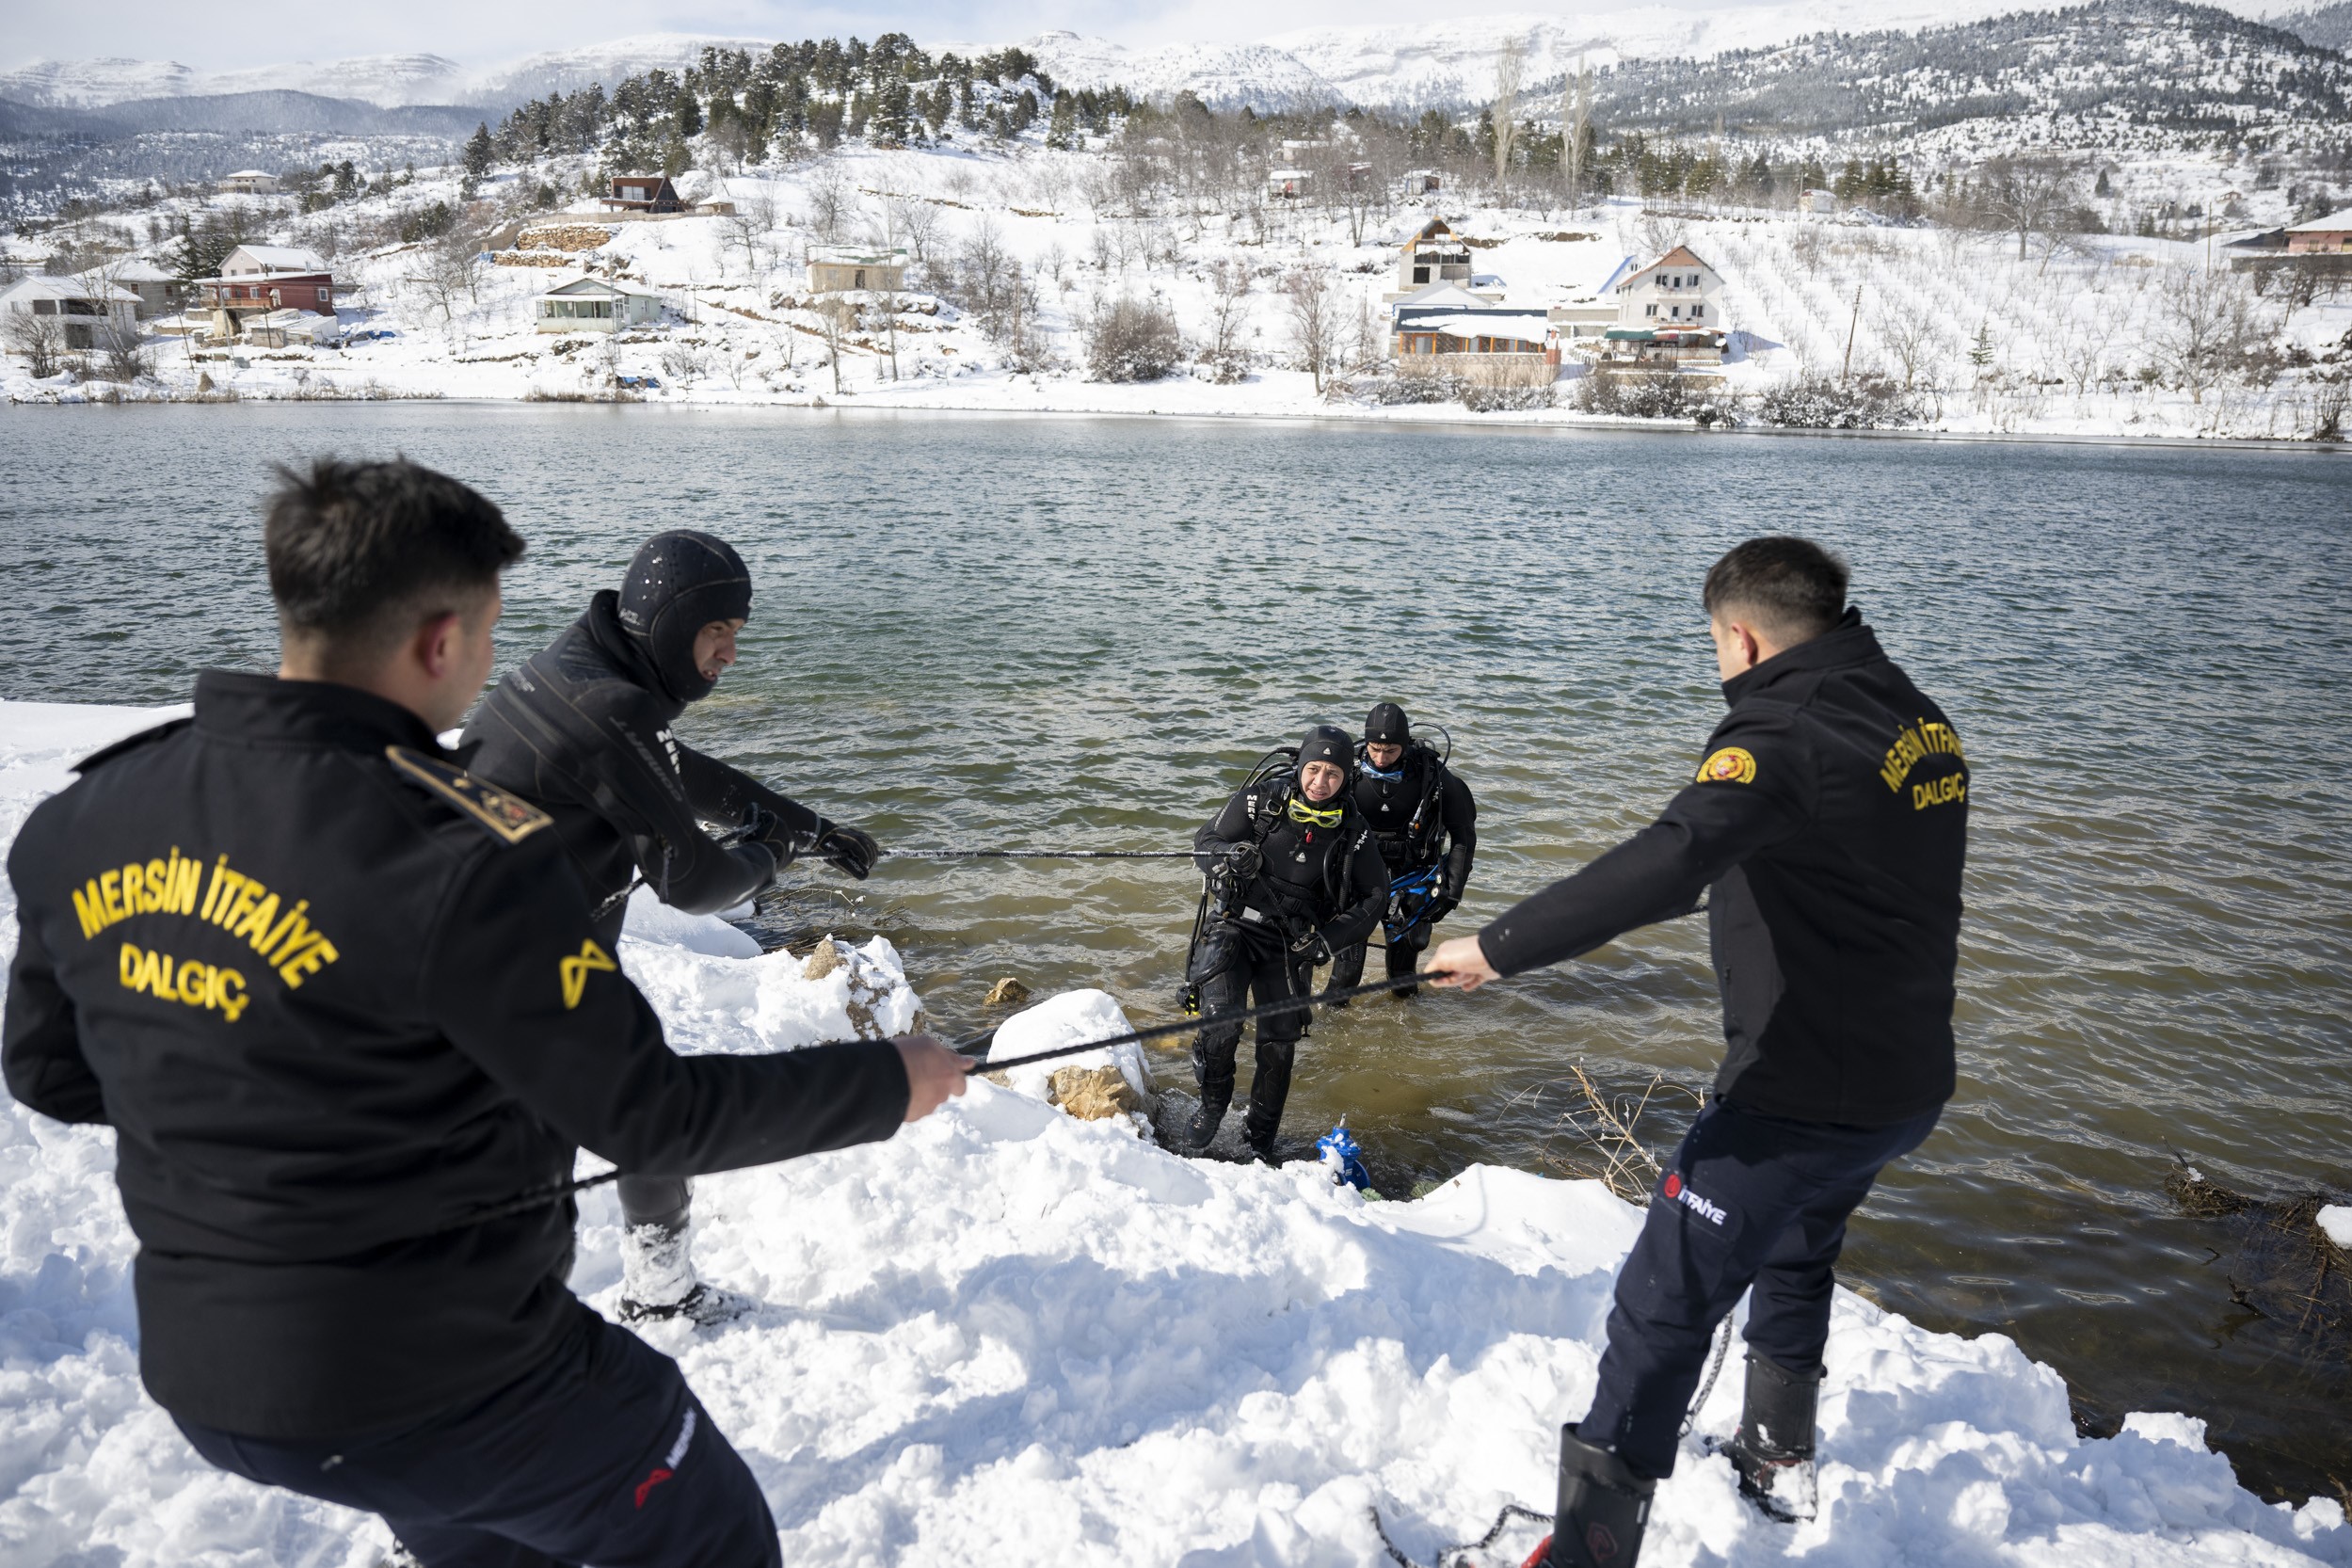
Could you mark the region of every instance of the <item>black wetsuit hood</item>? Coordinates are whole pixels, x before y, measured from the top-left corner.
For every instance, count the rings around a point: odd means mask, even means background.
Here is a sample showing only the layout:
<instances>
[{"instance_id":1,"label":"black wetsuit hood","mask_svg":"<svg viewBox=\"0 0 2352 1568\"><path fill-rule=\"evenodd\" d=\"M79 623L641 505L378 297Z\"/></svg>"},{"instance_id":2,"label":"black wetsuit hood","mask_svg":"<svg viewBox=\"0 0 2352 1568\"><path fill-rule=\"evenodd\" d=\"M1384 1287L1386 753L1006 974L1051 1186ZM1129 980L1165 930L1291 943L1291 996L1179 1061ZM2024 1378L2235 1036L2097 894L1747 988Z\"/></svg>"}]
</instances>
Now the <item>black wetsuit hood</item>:
<instances>
[{"instance_id":1,"label":"black wetsuit hood","mask_svg":"<svg viewBox=\"0 0 2352 1568\"><path fill-rule=\"evenodd\" d=\"M694 660L694 643L701 628L712 622L748 617L752 595L748 572L738 553L724 541L699 531L671 530L655 536L639 548L629 568L616 603L619 625L645 648L659 688L682 705L700 700L713 689L715 681L702 676Z\"/></svg>"}]
</instances>

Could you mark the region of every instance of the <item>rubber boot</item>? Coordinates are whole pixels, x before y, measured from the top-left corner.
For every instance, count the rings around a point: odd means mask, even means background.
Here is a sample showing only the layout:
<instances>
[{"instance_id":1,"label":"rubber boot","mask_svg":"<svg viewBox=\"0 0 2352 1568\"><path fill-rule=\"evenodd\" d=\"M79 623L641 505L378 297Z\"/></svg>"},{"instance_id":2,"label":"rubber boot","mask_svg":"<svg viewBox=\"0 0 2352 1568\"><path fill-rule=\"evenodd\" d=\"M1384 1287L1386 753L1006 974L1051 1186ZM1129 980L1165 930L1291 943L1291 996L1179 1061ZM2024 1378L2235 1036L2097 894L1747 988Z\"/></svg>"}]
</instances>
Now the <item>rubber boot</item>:
<instances>
[{"instance_id":1,"label":"rubber boot","mask_svg":"<svg viewBox=\"0 0 2352 1568\"><path fill-rule=\"evenodd\" d=\"M1195 1154L1206 1152L1212 1143L1229 1105L1230 1085L1221 1097L1205 1089L1201 1101L1188 1123L1184 1136L1184 1152Z\"/></svg>"},{"instance_id":2,"label":"rubber boot","mask_svg":"<svg viewBox=\"0 0 2352 1568\"><path fill-rule=\"evenodd\" d=\"M624 1230L622 1244L623 1284L617 1313L624 1323L686 1319L700 1326L709 1326L741 1315L750 1304L733 1293L712 1288L697 1280L689 1251L689 1224L640 1224Z\"/></svg>"},{"instance_id":3,"label":"rubber boot","mask_svg":"<svg viewBox=\"0 0 2352 1568\"><path fill-rule=\"evenodd\" d=\"M1770 1517L1786 1523L1814 1518L1816 1508L1816 1432L1819 1375L1801 1376L1752 1352L1748 1358L1742 1417L1734 1437L1722 1449L1735 1466L1741 1494Z\"/></svg>"},{"instance_id":4,"label":"rubber boot","mask_svg":"<svg viewBox=\"0 0 2352 1568\"><path fill-rule=\"evenodd\" d=\"M1571 1424L1562 1428L1558 1497L1553 1536L1530 1560L1530 1564L1549 1563L1550 1568L1635 1568L1656 1481L1635 1474L1612 1452L1583 1441Z\"/></svg>"}]
</instances>

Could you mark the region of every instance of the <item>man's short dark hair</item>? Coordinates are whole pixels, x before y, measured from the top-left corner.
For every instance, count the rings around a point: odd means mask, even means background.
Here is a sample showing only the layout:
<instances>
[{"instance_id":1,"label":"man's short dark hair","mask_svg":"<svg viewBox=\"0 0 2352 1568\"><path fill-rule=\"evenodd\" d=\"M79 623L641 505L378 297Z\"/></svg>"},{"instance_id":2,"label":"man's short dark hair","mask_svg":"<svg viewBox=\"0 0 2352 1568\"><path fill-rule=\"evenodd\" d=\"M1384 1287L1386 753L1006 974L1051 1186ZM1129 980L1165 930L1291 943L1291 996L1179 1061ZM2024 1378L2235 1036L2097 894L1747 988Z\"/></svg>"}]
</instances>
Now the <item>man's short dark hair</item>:
<instances>
[{"instance_id":1,"label":"man's short dark hair","mask_svg":"<svg viewBox=\"0 0 2352 1568\"><path fill-rule=\"evenodd\" d=\"M1840 556L1809 539L1788 536L1767 536L1747 540L1728 552L1709 569L1704 584L1703 602L1711 618L1747 617L1772 642L1785 647L1818 636L1835 627L1845 609L1850 569Z\"/></svg>"},{"instance_id":2,"label":"man's short dark hair","mask_svg":"<svg viewBox=\"0 0 2352 1568\"><path fill-rule=\"evenodd\" d=\"M283 466L265 510L264 537L270 584L284 634L322 642L342 655L365 658L388 648L425 620L461 609L496 584L499 572L522 555L525 546L495 504L456 479L403 458L367 463L322 458L303 473Z\"/></svg>"}]
</instances>

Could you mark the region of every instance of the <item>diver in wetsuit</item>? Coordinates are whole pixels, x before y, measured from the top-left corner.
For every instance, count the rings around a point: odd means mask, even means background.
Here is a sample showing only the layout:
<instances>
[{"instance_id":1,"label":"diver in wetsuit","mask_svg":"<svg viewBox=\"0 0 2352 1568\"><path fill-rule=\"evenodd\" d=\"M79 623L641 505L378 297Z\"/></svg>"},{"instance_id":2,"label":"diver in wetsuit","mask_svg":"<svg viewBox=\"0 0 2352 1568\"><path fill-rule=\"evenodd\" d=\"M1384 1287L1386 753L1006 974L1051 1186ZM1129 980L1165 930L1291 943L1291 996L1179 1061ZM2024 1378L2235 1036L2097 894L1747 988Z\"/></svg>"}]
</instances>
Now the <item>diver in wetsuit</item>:
<instances>
[{"instance_id":1,"label":"diver in wetsuit","mask_svg":"<svg viewBox=\"0 0 2352 1568\"><path fill-rule=\"evenodd\" d=\"M1387 904L1388 875L1347 792L1354 748L1342 728L1322 724L1306 732L1292 775L1245 786L1195 836L1196 861L1209 880L1212 907L1187 977L1200 987L1200 1010L1208 1016L1308 995L1314 968L1351 943L1360 943ZM1256 1069L1245 1122L1245 1140L1254 1157L1270 1163L1298 1042L1307 1029L1308 1010L1303 1007L1257 1022ZM1231 1101L1240 1024L1205 1027L1195 1038L1193 1060L1202 1101L1185 1134L1191 1152L1208 1149Z\"/></svg>"},{"instance_id":2,"label":"diver in wetsuit","mask_svg":"<svg viewBox=\"0 0 2352 1568\"><path fill-rule=\"evenodd\" d=\"M1477 807L1470 791L1446 765L1434 749L1413 737L1405 711L1393 702L1381 702L1368 713L1353 787L1353 805L1371 830L1391 881L1384 922L1386 973L1393 978L1413 974L1436 925L1458 905L1467 883L1475 853ZM1351 988L1361 981L1367 946L1359 940L1336 954L1329 982L1332 989ZM1402 987L1397 995L1412 996L1413 987Z\"/></svg>"},{"instance_id":3,"label":"diver in wetsuit","mask_svg":"<svg viewBox=\"0 0 2352 1568\"><path fill-rule=\"evenodd\" d=\"M671 728L686 707L709 695L736 657L736 636L749 615L752 590L747 569L731 547L706 533L673 531L655 536L635 553L621 589L598 592L580 619L499 683L483 701L464 733L471 774L544 808L589 895L592 929L606 952L616 951L633 879L639 875L661 902L695 913L714 913L750 900L797 856L824 858L863 880L879 852L868 834L835 823L677 740ZM697 1282L687 1251L690 1191L683 1176L632 1172L616 1184L625 1224L623 1319L689 1316L703 1322L727 1315L730 1300ZM722 844L704 824L741 830L740 840Z\"/></svg>"}]
</instances>

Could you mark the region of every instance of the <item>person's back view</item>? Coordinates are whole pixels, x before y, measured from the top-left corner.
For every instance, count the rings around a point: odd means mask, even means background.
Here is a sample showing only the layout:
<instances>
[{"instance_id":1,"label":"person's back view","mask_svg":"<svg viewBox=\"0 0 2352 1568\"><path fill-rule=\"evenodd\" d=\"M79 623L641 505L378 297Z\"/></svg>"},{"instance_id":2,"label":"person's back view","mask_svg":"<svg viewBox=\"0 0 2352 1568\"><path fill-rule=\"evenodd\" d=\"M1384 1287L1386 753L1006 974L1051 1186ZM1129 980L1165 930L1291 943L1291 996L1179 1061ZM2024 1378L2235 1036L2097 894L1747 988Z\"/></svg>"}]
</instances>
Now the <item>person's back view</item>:
<instances>
[{"instance_id":1,"label":"person's back view","mask_svg":"<svg viewBox=\"0 0 2352 1568\"><path fill-rule=\"evenodd\" d=\"M87 759L76 782L32 812L8 856L20 922L0 1048L8 1091L45 1116L115 1129L117 1184L139 1247L135 1272L143 1382L201 1455L223 1470L382 1515L429 1568L760 1564L780 1560L760 1488L668 1359L591 1311L568 1289L576 1210L563 1190L579 1147L630 1166L689 1173L737 1168L884 1138L961 1085L963 1061L927 1039L839 1045L769 1055L677 1057L649 1007L590 928L582 891L541 811L469 776L436 741L471 705L491 665L501 569L523 546L486 499L412 463L328 464L287 480L269 508L266 546L285 650L279 675L203 672L193 714Z\"/></svg>"},{"instance_id":2,"label":"person's back view","mask_svg":"<svg viewBox=\"0 0 2352 1568\"><path fill-rule=\"evenodd\" d=\"M737 552L711 535L682 530L656 535L636 552L619 590L600 590L579 619L499 683L478 707L463 736L471 773L545 809L587 893L592 928L608 952L616 949L634 877L663 902L695 913L712 913L749 901L797 856L825 857L862 879L878 852L866 834L841 826L676 739L672 727L687 706L708 696L735 659L735 636L749 616L753 585ZM690 1191L682 1176L633 1171L617 1184L626 1228L622 1315L628 1320L685 1315L705 1321L728 1315L735 1302L697 1282L689 1256ZM720 842L704 824L743 831L737 842Z\"/></svg>"}]
</instances>

